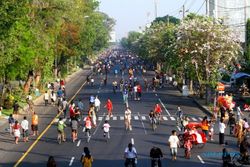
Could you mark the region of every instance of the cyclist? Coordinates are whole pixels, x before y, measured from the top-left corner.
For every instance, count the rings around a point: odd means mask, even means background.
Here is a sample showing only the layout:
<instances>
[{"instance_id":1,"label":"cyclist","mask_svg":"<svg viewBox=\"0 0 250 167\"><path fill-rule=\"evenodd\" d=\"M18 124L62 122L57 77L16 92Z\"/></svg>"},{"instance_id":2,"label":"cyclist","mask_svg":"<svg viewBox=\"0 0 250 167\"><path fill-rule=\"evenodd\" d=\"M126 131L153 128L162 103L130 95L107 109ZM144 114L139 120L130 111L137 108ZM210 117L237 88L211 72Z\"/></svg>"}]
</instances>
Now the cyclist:
<instances>
[{"instance_id":1,"label":"cyclist","mask_svg":"<svg viewBox=\"0 0 250 167\"><path fill-rule=\"evenodd\" d=\"M59 118L58 125L57 123L58 137L58 141L60 138L63 142L67 141L65 139L65 135L64 130L66 126L66 125L62 119L63 118Z\"/></svg>"},{"instance_id":2,"label":"cyclist","mask_svg":"<svg viewBox=\"0 0 250 167\"><path fill-rule=\"evenodd\" d=\"M177 108L176 117L178 118L176 119L177 123L176 121L177 125L178 126L180 127L181 125L183 115L183 111L181 109L179 105Z\"/></svg>"},{"instance_id":3,"label":"cyclist","mask_svg":"<svg viewBox=\"0 0 250 167\"><path fill-rule=\"evenodd\" d=\"M110 132L109 134L110 126L107 120L105 120L105 124L104 122L102 129L103 127L104 134L103 135L105 139L106 135L109 140L110 136Z\"/></svg>"},{"instance_id":4,"label":"cyclist","mask_svg":"<svg viewBox=\"0 0 250 167\"><path fill-rule=\"evenodd\" d=\"M156 116L154 111L152 109L149 114L150 121L153 129L157 128L156 127Z\"/></svg>"},{"instance_id":5,"label":"cyclist","mask_svg":"<svg viewBox=\"0 0 250 167\"><path fill-rule=\"evenodd\" d=\"M132 130L131 121L131 111L129 107L127 107L127 109L125 111L125 117L124 115L125 120L124 118L125 124L125 128L126 130L130 130L131 131Z\"/></svg>"},{"instance_id":6,"label":"cyclist","mask_svg":"<svg viewBox=\"0 0 250 167\"><path fill-rule=\"evenodd\" d=\"M157 103L155 106L154 111L156 115L156 117L158 120L158 125L162 119L162 110L160 104Z\"/></svg>"},{"instance_id":7,"label":"cyclist","mask_svg":"<svg viewBox=\"0 0 250 167\"><path fill-rule=\"evenodd\" d=\"M136 167L137 155L137 153L135 147L133 147L132 143L129 143L127 148L125 149L124 156L125 160L126 158L125 163L125 167L128 167L131 163L132 165L132 167Z\"/></svg>"},{"instance_id":8,"label":"cyclist","mask_svg":"<svg viewBox=\"0 0 250 167\"><path fill-rule=\"evenodd\" d=\"M151 163L151 167L154 167L157 162L158 166L158 167L162 167L161 160L161 159L163 156L163 154L160 148L156 147L153 147L150 151Z\"/></svg>"}]
</instances>

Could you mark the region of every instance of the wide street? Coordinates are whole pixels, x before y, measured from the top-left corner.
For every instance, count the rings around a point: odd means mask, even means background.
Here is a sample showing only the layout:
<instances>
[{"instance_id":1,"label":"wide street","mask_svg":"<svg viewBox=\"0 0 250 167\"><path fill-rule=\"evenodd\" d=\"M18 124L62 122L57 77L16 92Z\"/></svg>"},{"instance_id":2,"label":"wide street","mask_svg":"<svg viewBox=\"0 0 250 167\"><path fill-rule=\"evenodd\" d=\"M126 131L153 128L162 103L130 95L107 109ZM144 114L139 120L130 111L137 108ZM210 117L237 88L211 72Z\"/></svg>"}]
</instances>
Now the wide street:
<instances>
[{"instance_id":1,"label":"wide street","mask_svg":"<svg viewBox=\"0 0 250 167\"><path fill-rule=\"evenodd\" d=\"M200 122L205 115L193 101L191 98L185 97L175 88L171 84L154 92L150 88L148 93L144 88L141 101L136 101L129 99L129 105L132 111L132 131L126 132L124 128L124 112L125 108L122 99L122 93L118 91L115 95L112 88L112 83L115 79L118 83L122 75L115 76L113 73L114 68L119 69L119 65L116 64L108 74L108 82L107 86L101 85L102 75L94 75L95 82L93 87L84 82L87 71L85 71L85 75L74 76L67 84L68 93L68 97L72 97L81 84L85 84L73 100L83 99L86 111L88 108L88 103L90 95L98 95L101 101L101 110L98 114L97 120L97 127L91 130L92 134L89 144L86 142L86 138L82 125L79 129L79 140L73 143L70 136L71 132L70 126L66 128L67 141L59 145L57 142L57 130L56 128L57 118L55 122L41 138L37 142L33 136L28 144L22 142L18 145L14 145L13 138L9 137L8 132L1 131L0 142L0 147L1 151L0 156L0 163L2 167L13 166L29 147L31 143L36 142L29 153L24 158L19 165L23 167L35 166L39 167L45 166L49 156L50 155L54 156L58 166L81 166L80 159L83 151L83 147L88 146L94 158L93 167L99 167L105 166L112 167L124 166L124 160L123 156L124 150L130 141L135 144L138 154L138 166L143 167L150 166L150 160L149 155L150 149L154 146L161 148L164 154L163 166L180 166L189 165L193 167L206 166L221 166L221 152L223 147L218 144L218 123L214 124L216 133L214 142L208 141L204 148L199 148L195 146L192 150L192 156L190 160L184 159L184 149L179 147L178 152L177 161L172 161L169 149L167 142L172 130L177 130L178 134L183 132L176 125L175 113L178 105L180 105L185 115L189 116L191 122ZM56 114L56 108L51 106L45 108L42 103L34 108L39 111L41 129L46 127ZM156 103L160 103L163 110L163 122L157 127L156 131L152 131L148 115L149 111L153 108ZM111 126L110 132L111 138L107 143L103 137L102 125L107 118ZM114 116L109 119L106 115L106 109L104 108L107 98L111 98L114 106ZM226 135L226 140L229 144L227 147L232 154L238 150L235 146L236 140ZM144 77L150 80L153 76L153 72L147 72ZM143 79L141 73L136 73L140 83L143 85ZM128 75L126 71L124 79L128 79ZM83 120L80 124L83 125ZM228 134L228 129L225 133Z\"/></svg>"}]
</instances>

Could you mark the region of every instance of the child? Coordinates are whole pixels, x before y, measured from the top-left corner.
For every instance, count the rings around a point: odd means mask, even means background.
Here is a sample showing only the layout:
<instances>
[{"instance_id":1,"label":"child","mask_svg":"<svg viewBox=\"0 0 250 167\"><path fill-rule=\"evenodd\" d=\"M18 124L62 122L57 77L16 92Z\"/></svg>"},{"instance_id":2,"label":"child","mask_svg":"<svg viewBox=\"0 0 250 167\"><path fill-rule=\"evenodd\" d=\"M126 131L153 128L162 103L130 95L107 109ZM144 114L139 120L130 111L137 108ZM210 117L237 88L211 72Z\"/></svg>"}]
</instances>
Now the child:
<instances>
[{"instance_id":1,"label":"child","mask_svg":"<svg viewBox=\"0 0 250 167\"><path fill-rule=\"evenodd\" d=\"M215 124L214 120L210 120L209 123L210 124L209 131L210 132L209 135L211 141L215 140L213 139L214 135L214 124Z\"/></svg>"},{"instance_id":2,"label":"child","mask_svg":"<svg viewBox=\"0 0 250 167\"><path fill-rule=\"evenodd\" d=\"M106 137L106 134L109 140L110 136L109 132L110 126L107 120L106 119L104 125L103 123L103 128L104 132L103 136Z\"/></svg>"},{"instance_id":3,"label":"child","mask_svg":"<svg viewBox=\"0 0 250 167\"><path fill-rule=\"evenodd\" d=\"M185 157L186 159L190 159L191 155L191 150L192 146L191 137L186 137L185 141L184 142L185 153Z\"/></svg>"}]
</instances>

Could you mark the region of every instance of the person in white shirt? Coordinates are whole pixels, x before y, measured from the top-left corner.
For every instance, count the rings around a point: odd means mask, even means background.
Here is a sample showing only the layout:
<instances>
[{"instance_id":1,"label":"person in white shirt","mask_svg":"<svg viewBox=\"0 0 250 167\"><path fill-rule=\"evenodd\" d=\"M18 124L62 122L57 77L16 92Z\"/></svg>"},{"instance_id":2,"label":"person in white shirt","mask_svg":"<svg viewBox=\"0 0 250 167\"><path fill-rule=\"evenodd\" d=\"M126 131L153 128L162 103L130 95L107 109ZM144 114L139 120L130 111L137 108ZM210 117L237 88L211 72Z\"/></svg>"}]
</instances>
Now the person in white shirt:
<instances>
[{"instance_id":1,"label":"person in white shirt","mask_svg":"<svg viewBox=\"0 0 250 167\"><path fill-rule=\"evenodd\" d=\"M137 100L137 88L136 84L133 88L134 96L134 100Z\"/></svg>"},{"instance_id":2,"label":"person in white shirt","mask_svg":"<svg viewBox=\"0 0 250 167\"><path fill-rule=\"evenodd\" d=\"M109 124L107 120L106 119L104 125L103 123L103 128L104 134L103 135L105 139L106 136L106 134L109 140L110 136L109 131L111 126Z\"/></svg>"},{"instance_id":3,"label":"person in white shirt","mask_svg":"<svg viewBox=\"0 0 250 167\"><path fill-rule=\"evenodd\" d=\"M124 122L125 120L125 128L126 130L130 130L131 131L132 130L131 121L131 113L132 113L129 107L128 106L126 110L125 111L124 119L125 117Z\"/></svg>"},{"instance_id":4,"label":"person in white shirt","mask_svg":"<svg viewBox=\"0 0 250 167\"><path fill-rule=\"evenodd\" d=\"M49 98L49 95L47 91L46 90L44 96L45 106L49 105L48 104Z\"/></svg>"},{"instance_id":5,"label":"person in white shirt","mask_svg":"<svg viewBox=\"0 0 250 167\"><path fill-rule=\"evenodd\" d=\"M98 97L99 96L96 96L94 102L95 108L97 113L98 112L100 111L100 107L101 103Z\"/></svg>"},{"instance_id":6,"label":"person in white shirt","mask_svg":"<svg viewBox=\"0 0 250 167\"><path fill-rule=\"evenodd\" d=\"M28 142L29 141L28 136L29 138L29 130L28 132L29 126L29 121L28 123L27 119L25 115L21 123L22 130L23 134L23 138L24 142Z\"/></svg>"},{"instance_id":7,"label":"person in white shirt","mask_svg":"<svg viewBox=\"0 0 250 167\"><path fill-rule=\"evenodd\" d=\"M177 148L180 147L179 142L179 140L176 134L176 131L174 130L173 129L172 134L169 138L168 140L170 147L171 154L172 156L172 160L176 160L177 152Z\"/></svg>"},{"instance_id":8,"label":"person in white shirt","mask_svg":"<svg viewBox=\"0 0 250 167\"><path fill-rule=\"evenodd\" d=\"M224 145L224 135L225 129L226 127L223 119L221 119L219 123L219 144Z\"/></svg>"}]
</instances>

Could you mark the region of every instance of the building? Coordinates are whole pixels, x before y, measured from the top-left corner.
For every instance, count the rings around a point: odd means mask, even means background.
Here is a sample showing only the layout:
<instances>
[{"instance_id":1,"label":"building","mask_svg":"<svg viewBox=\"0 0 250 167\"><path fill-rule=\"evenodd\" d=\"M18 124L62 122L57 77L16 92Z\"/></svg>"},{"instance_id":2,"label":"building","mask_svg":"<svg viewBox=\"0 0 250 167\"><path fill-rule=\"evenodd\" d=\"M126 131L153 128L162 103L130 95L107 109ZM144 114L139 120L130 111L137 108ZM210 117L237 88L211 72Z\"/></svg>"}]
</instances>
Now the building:
<instances>
[{"instance_id":1,"label":"building","mask_svg":"<svg viewBox=\"0 0 250 167\"><path fill-rule=\"evenodd\" d=\"M109 42L111 43L115 43L116 41L116 32L115 31L111 31L110 34L110 38Z\"/></svg>"},{"instance_id":2,"label":"building","mask_svg":"<svg viewBox=\"0 0 250 167\"><path fill-rule=\"evenodd\" d=\"M246 22L249 17L250 19L250 1L248 0L208 0L208 15L217 19L222 19L223 24L227 25L232 28L239 38L240 42L245 42L246 32Z\"/></svg>"}]
</instances>

